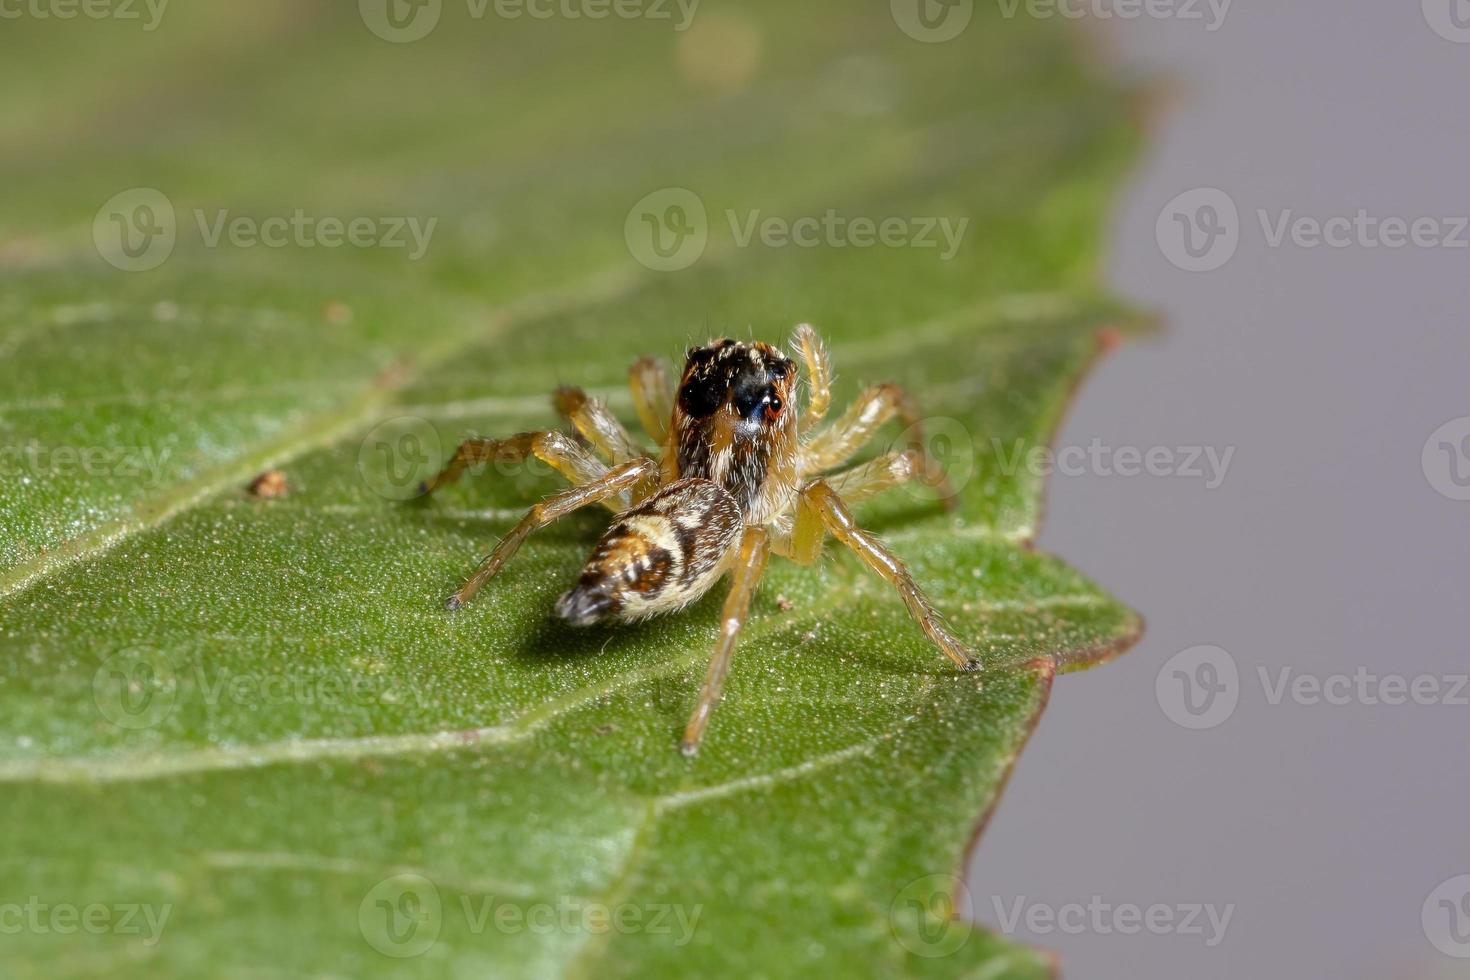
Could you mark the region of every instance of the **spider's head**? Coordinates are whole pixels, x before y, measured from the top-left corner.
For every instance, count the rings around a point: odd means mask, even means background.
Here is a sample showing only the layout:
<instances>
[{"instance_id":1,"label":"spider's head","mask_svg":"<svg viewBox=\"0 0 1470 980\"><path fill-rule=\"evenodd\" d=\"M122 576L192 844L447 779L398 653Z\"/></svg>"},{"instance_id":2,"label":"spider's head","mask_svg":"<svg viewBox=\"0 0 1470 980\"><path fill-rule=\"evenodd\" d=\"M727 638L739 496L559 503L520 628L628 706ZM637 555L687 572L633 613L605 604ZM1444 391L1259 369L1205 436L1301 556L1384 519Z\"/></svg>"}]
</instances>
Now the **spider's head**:
<instances>
[{"instance_id":1,"label":"spider's head","mask_svg":"<svg viewBox=\"0 0 1470 980\"><path fill-rule=\"evenodd\" d=\"M774 347L761 342L743 343L727 338L689 350L682 373L674 413L672 432L680 476L695 476L715 480L736 496L748 514L767 479L793 473L796 448L796 406L797 364Z\"/></svg>"},{"instance_id":2,"label":"spider's head","mask_svg":"<svg viewBox=\"0 0 1470 980\"><path fill-rule=\"evenodd\" d=\"M707 420L723 414L729 423L751 435L760 429L772 429L792 424L795 416L793 398L797 372L795 363L773 346L758 342L747 344L726 338L688 351L678 394L677 412L692 420Z\"/></svg>"}]
</instances>

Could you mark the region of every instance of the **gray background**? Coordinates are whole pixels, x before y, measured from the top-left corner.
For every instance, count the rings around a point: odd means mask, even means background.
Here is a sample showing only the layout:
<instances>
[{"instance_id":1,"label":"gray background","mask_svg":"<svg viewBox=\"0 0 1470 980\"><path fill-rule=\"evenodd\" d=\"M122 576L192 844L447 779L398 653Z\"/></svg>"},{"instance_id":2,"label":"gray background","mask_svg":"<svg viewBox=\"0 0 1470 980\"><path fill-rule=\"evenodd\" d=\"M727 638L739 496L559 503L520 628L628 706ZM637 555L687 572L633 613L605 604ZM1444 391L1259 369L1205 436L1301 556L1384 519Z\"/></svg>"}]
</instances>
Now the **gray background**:
<instances>
[{"instance_id":1,"label":"gray background","mask_svg":"<svg viewBox=\"0 0 1470 980\"><path fill-rule=\"evenodd\" d=\"M1013 933L1059 952L1069 978L1405 978L1470 976L1470 962L1437 953L1420 925L1423 902L1442 880L1470 871L1470 707L1268 703L1256 669L1326 676L1365 667L1379 675L1465 673L1470 504L1445 498L1426 479L1420 452L1437 426L1470 413L1470 250L1267 247L1255 210L1313 215L1470 216L1470 48L1432 32L1418 0L1237 0L1215 33L1196 22L1149 18L1103 25L1123 60L1171 75L1176 91L1114 220L1109 277L1120 292L1164 313L1169 330L1157 340L1116 351L1083 387L1057 445L1237 447L1221 488L1182 477L1053 476L1041 546L1080 567L1148 617L1145 640L1115 664L1058 679L1052 702L970 867L975 917L997 925L994 899L1058 906L1099 896L1111 904L1235 903L1223 943L1207 949L1201 936ZM1154 221L1176 194L1204 185L1224 189L1240 207L1240 249L1219 271L1181 272L1161 254ZM1202 643L1223 646L1239 666L1238 707L1218 728L1191 731L1169 720L1155 695L1156 674L1173 654Z\"/></svg>"}]
</instances>

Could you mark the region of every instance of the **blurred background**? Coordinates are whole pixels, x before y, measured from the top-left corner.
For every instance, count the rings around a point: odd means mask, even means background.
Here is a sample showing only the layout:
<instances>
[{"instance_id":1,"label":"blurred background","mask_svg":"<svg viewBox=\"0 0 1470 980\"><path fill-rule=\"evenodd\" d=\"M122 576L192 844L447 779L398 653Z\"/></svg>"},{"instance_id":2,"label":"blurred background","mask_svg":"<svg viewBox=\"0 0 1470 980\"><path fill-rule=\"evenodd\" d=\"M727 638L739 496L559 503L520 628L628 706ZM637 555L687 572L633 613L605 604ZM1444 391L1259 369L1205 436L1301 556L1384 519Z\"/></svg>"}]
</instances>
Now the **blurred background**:
<instances>
[{"instance_id":1,"label":"blurred background","mask_svg":"<svg viewBox=\"0 0 1470 980\"><path fill-rule=\"evenodd\" d=\"M1434 978L1467 976L1466 917L1451 941L1445 901L1462 903L1470 864L1470 785L1463 760L1470 745L1470 705L1450 694L1470 665L1460 613L1470 570L1470 508L1460 476L1470 407L1470 251L1464 243L1470 130L1457 122L1470 74L1470 14L1465 4L1348 2L1232 5L1222 21L1143 17L1101 24L1120 59L1173 80L1151 144L1111 227L1108 279L1124 295L1163 310L1168 328L1157 340L1120 349L1085 384L1056 445L1235 447L1226 478L1212 490L1200 479L1055 474L1040 543L1105 582L1149 619L1142 644L1107 668L1062 678L971 869L978 916L994 923L993 895L1042 903L1235 903L1225 941L1206 949L1203 937L1047 932L1034 940L1062 952L1068 975L1093 978L1232 977ZM1157 226L1178 196L1202 187L1226 192L1239 214L1198 272L1180 267L1182 242ZM1207 661L1226 668L1219 653L1182 653L1207 644L1225 651L1238 673L1208 718L1178 712L1176 669L1194 678ZM1271 239L1287 212L1291 219L1348 217L1364 227L1332 247L1309 234ZM1432 219L1420 246L1377 237L1359 212L1376 221ZM1394 703L1393 676L1422 682L1425 703Z\"/></svg>"}]
</instances>

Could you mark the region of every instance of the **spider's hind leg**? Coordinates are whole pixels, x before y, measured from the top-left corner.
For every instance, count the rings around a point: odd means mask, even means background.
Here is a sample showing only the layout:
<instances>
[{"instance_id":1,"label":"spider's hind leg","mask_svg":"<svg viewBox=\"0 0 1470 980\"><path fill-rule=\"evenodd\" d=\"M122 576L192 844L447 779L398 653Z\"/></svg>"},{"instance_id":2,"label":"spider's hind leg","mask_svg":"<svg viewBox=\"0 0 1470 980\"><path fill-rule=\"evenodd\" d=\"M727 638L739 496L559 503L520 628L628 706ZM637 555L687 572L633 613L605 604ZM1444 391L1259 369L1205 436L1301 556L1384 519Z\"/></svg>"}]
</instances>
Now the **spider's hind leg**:
<instances>
[{"instance_id":1,"label":"spider's hind leg","mask_svg":"<svg viewBox=\"0 0 1470 980\"><path fill-rule=\"evenodd\" d=\"M445 485L455 481L469 468L492 462L519 463L534 456L561 472L573 485L581 486L607 474L607 467L567 436L557 431L521 433L504 439L470 438L461 443L454 455L439 473L420 484L421 493L431 493Z\"/></svg>"},{"instance_id":2,"label":"spider's hind leg","mask_svg":"<svg viewBox=\"0 0 1470 980\"><path fill-rule=\"evenodd\" d=\"M624 493L657 473L658 463L650 458L639 458L616 466L600 478L580 486L567 489L536 504L502 539L476 571L446 603L450 610L458 609L473 597L511 558L530 534L584 506L605 501Z\"/></svg>"}]
</instances>

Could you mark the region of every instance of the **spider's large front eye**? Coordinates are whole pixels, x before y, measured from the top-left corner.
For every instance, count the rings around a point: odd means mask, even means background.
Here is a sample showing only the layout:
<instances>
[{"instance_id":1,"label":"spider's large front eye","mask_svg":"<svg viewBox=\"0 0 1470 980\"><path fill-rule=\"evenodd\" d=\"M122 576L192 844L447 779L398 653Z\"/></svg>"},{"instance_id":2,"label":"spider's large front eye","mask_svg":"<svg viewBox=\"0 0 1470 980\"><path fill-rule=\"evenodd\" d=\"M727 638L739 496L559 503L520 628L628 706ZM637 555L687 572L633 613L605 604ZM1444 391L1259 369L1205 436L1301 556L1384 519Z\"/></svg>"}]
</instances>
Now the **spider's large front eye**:
<instances>
[{"instance_id":1,"label":"spider's large front eye","mask_svg":"<svg viewBox=\"0 0 1470 980\"><path fill-rule=\"evenodd\" d=\"M683 385L679 393L679 404L683 411L691 417L700 418L706 417L714 413L723 401L724 386L716 384L711 378L703 380L692 380Z\"/></svg>"},{"instance_id":2,"label":"spider's large front eye","mask_svg":"<svg viewBox=\"0 0 1470 980\"><path fill-rule=\"evenodd\" d=\"M734 400L734 406L742 419L751 420L761 416L769 422L779 416L783 404L773 385L753 385L737 389Z\"/></svg>"}]
</instances>

